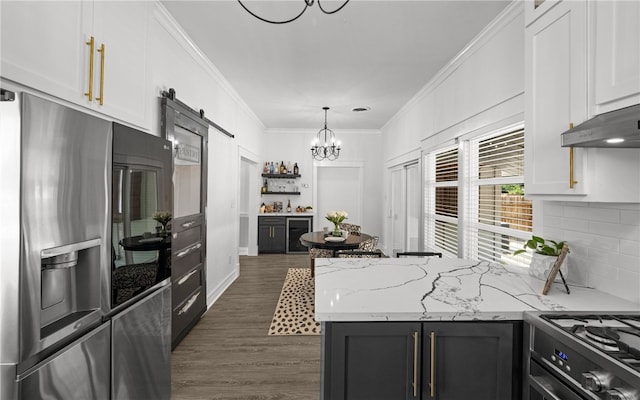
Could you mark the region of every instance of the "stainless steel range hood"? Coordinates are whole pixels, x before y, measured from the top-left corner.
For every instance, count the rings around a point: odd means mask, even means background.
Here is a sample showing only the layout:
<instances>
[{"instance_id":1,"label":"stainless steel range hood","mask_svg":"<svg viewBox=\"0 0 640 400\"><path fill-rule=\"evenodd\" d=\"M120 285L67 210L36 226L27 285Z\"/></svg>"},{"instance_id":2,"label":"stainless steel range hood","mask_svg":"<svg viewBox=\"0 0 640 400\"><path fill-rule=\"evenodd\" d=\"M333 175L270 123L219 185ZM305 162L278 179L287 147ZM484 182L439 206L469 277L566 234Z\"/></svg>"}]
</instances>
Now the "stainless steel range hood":
<instances>
[{"instance_id":1,"label":"stainless steel range hood","mask_svg":"<svg viewBox=\"0 0 640 400\"><path fill-rule=\"evenodd\" d=\"M640 148L640 104L598 115L567 131L562 134L562 147L592 147L615 148Z\"/></svg>"}]
</instances>

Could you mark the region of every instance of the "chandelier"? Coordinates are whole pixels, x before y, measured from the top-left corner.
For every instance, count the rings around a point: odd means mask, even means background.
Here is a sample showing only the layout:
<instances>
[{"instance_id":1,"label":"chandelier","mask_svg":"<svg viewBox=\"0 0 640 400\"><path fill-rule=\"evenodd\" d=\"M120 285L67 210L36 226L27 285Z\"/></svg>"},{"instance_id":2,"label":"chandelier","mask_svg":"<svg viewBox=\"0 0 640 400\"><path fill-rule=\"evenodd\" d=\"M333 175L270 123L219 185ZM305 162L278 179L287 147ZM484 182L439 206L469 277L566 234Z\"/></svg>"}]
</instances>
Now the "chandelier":
<instances>
[{"instance_id":1,"label":"chandelier","mask_svg":"<svg viewBox=\"0 0 640 400\"><path fill-rule=\"evenodd\" d=\"M320 129L316 135L316 137L311 144L311 152L314 159L319 161L325 159L332 161L338 158L341 149L339 140L336 143L335 135L332 130L327 128L327 112L330 107L323 107L325 114L324 128ZM324 140L322 142L321 140L322 135ZM323 146L318 144L323 143Z\"/></svg>"},{"instance_id":2,"label":"chandelier","mask_svg":"<svg viewBox=\"0 0 640 400\"><path fill-rule=\"evenodd\" d=\"M250 10L243 4L241 0L237 0L244 9L250 14L256 18L262 21L273 24L284 24L295 21L302 16L306 9L310 7L314 4L315 0L303 0L304 4L304 7L301 12L294 17L286 20L278 21L269 20L265 18L259 16ZM318 5L321 11L326 14L333 14L341 10L350 0L346 0L341 6L336 9L332 11L328 11L324 9L322 5L320 0L318 0Z\"/></svg>"}]
</instances>

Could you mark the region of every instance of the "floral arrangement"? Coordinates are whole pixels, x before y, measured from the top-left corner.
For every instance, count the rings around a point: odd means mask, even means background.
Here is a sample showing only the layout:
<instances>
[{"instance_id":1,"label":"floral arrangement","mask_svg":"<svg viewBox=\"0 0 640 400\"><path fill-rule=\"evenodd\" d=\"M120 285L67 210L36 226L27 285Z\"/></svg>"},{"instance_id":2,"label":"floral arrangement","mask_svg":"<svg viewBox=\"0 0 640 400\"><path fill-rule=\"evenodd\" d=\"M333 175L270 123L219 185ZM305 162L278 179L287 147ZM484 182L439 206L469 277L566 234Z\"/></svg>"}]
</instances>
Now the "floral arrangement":
<instances>
[{"instance_id":1,"label":"floral arrangement","mask_svg":"<svg viewBox=\"0 0 640 400\"><path fill-rule=\"evenodd\" d=\"M153 219L162 225L162 233L166 232L167 226L167 224L171 221L172 217L172 216L171 212L167 211L158 211L153 214Z\"/></svg>"},{"instance_id":2,"label":"floral arrangement","mask_svg":"<svg viewBox=\"0 0 640 400\"><path fill-rule=\"evenodd\" d=\"M348 213L344 211L330 211L326 214L325 218L334 224L334 228L333 235L336 236L340 236L340 223L344 221L344 220L348 218Z\"/></svg>"}]
</instances>

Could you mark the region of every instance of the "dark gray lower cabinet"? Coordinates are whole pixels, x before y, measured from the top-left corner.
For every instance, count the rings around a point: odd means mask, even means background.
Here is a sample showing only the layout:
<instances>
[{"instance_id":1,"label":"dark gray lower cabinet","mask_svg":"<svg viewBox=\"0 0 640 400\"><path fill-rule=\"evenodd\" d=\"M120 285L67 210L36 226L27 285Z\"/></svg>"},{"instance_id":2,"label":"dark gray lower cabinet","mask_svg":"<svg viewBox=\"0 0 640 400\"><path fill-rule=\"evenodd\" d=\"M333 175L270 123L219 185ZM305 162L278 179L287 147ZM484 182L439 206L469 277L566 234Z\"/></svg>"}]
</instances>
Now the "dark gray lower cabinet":
<instances>
[{"instance_id":1,"label":"dark gray lower cabinet","mask_svg":"<svg viewBox=\"0 0 640 400\"><path fill-rule=\"evenodd\" d=\"M521 366L521 322L504 321L500 322L366 322L358 323L344 322L324 323L323 339L322 400L389 400L393 399L454 400L515 400L520 398Z\"/></svg>"},{"instance_id":2,"label":"dark gray lower cabinet","mask_svg":"<svg viewBox=\"0 0 640 400\"><path fill-rule=\"evenodd\" d=\"M259 253L286 253L286 217L258 217L258 249Z\"/></svg>"}]
</instances>

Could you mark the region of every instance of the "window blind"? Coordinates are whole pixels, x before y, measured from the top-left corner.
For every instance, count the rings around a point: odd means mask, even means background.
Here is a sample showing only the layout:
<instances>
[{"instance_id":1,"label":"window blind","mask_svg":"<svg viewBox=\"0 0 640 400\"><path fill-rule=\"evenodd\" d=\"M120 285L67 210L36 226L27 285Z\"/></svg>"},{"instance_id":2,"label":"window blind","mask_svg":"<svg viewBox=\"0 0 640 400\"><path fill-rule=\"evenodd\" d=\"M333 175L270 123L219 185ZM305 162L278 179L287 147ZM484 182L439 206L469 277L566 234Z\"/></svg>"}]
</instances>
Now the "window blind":
<instances>
[{"instance_id":1,"label":"window blind","mask_svg":"<svg viewBox=\"0 0 640 400\"><path fill-rule=\"evenodd\" d=\"M477 259L525 266L529 265L529 255L525 254L515 257L511 255L516 249L521 249L523 244L531 236L533 211L531 201L524 198L525 191L524 182L524 130L521 129L489 137L470 141L469 220L466 238L467 255Z\"/></svg>"}]
</instances>

